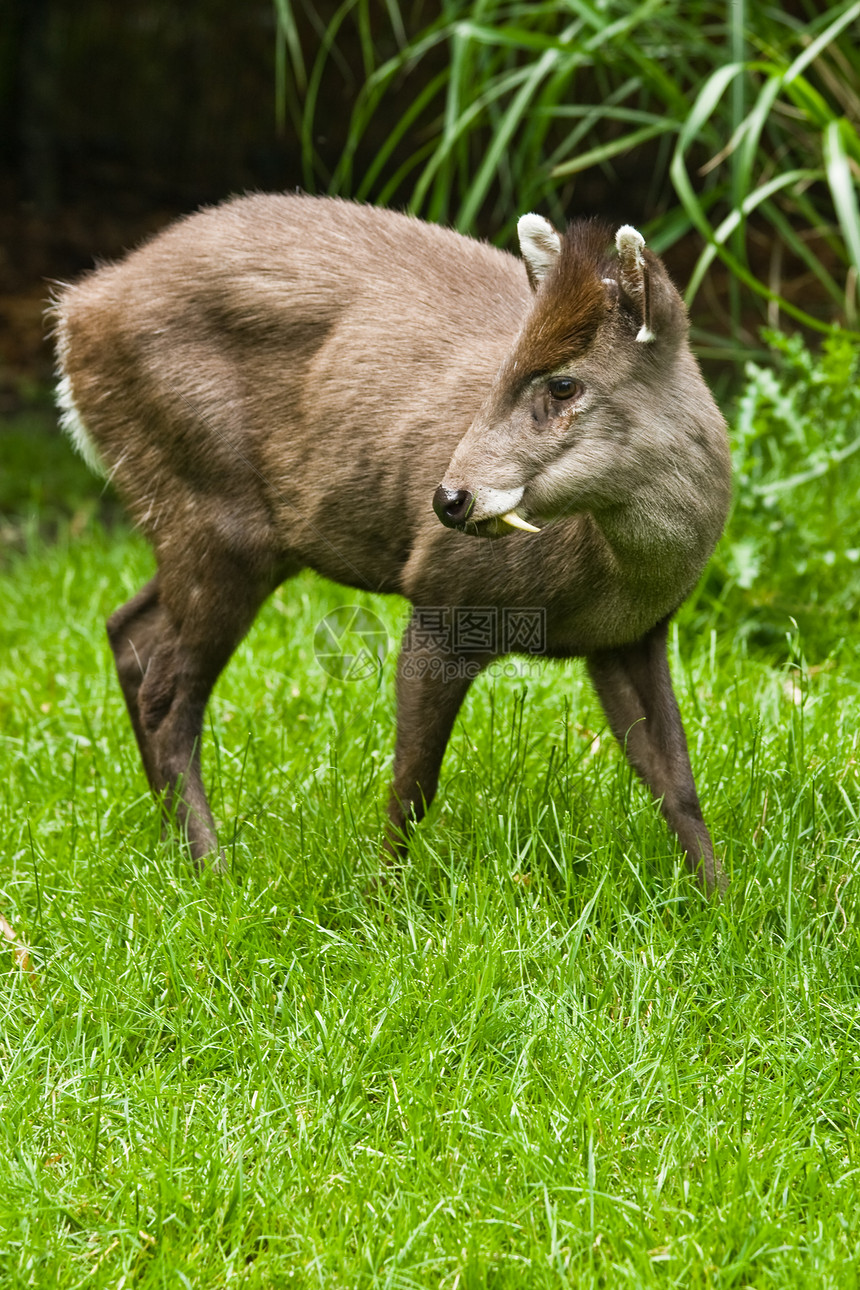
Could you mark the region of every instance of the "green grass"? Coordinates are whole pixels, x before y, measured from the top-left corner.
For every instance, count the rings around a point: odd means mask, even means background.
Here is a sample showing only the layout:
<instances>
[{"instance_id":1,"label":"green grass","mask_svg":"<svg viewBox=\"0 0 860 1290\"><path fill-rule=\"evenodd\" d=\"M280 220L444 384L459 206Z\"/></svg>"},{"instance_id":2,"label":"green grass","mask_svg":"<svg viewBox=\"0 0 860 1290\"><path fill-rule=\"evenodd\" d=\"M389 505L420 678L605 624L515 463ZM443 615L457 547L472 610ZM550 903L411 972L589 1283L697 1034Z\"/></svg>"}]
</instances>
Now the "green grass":
<instances>
[{"instance_id":1,"label":"green grass","mask_svg":"<svg viewBox=\"0 0 860 1290\"><path fill-rule=\"evenodd\" d=\"M207 731L204 765L229 862L228 878L196 877L178 844L161 840L103 634L103 618L152 573L151 555L137 536L87 517L99 490L71 458L46 542L44 495L28 481L59 446L34 440L9 517L16 535L0 563L0 911L32 949L33 979L0 941L0 1286L384 1287L847 1286L858 1284L860 1233L860 953L858 740L860 696L851 599L830 598L830 642L820 628L811 666L791 595L768 610L783 639L739 630L750 589L733 580L731 546L747 536L767 569L771 522L742 484L734 524L697 599L679 615L672 662L705 811L733 882L727 901L711 907L693 889L659 816L616 750L579 666L549 665L531 677L483 678L475 685L448 750L439 801L416 838L402 883L372 902L362 892L374 873L393 734L392 653L379 676L345 683L326 676L313 659L314 626L337 604L371 604L395 637L405 609L302 576L272 598L218 686ZM744 437L752 482L768 478L767 425L795 388L789 369L750 422L762 432ZM818 525L838 527L856 489L847 475L846 497L819 508ZM799 512L815 550L814 504Z\"/></svg>"}]
</instances>

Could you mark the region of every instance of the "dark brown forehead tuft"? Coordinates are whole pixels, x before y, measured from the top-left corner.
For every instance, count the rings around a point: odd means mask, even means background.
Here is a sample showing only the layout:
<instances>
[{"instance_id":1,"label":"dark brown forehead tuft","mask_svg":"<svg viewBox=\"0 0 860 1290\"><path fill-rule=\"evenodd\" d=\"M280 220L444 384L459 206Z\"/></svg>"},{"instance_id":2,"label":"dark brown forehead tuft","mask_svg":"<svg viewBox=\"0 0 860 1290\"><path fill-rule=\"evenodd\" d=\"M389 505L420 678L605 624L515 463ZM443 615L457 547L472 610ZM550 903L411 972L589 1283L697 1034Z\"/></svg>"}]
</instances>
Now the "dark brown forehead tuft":
<instances>
[{"instance_id":1,"label":"dark brown forehead tuft","mask_svg":"<svg viewBox=\"0 0 860 1290\"><path fill-rule=\"evenodd\" d=\"M602 279L609 275L611 263L608 252L612 237L607 225L599 221L583 220L571 224L563 236L558 262L541 285L516 347L517 368L524 373L550 371L578 357L591 345L607 311L607 294Z\"/></svg>"}]
</instances>

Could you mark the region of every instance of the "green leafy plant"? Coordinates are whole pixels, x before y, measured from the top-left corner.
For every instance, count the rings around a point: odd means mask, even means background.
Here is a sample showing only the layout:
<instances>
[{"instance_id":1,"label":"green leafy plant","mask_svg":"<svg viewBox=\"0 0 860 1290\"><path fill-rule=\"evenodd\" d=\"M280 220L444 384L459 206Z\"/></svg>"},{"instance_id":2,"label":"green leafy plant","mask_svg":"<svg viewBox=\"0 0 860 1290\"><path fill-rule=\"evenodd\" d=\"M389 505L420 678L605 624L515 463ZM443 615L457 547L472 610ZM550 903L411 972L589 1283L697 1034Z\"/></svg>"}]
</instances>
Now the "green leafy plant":
<instances>
[{"instance_id":1,"label":"green leafy plant","mask_svg":"<svg viewBox=\"0 0 860 1290\"><path fill-rule=\"evenodd\" d=\"M860 356L854 340L836 331L824 339L819 356L813 356L800 338L765 333L777 357L776 369L750 361L732 425L736 504L726 534L711 565L705 586L739 635L761 644L783 645L793 619L800 627L808 656L821 655L834 648L839 635L838 622L854 621L860 608L860 539L856 519L856 500L860 487Z\"/></svg>"},{"instance_id":2,"label":"green leafy plant","mask_svg":"<svg viewBox=\"0 0 860 1290\"><path fill-rule=\"evenodd\" d=\"M386 4L387 26L367 0L344 0L327 25L316 27L314 59L304 57L292 0L277 0L282 52L279 83L302 135L306 186L386 203L397 198L425 217L507 235L521 210L540 206L560 221L576 206L584 175L601 172L622 187L632 157L652 175L644 201L650 244L663 253L692 232L705 240L689 280L688 303L699 293L716 260L730 269L728 316L713 344L738 350L751 299L759 302L758 317L774 325L782 313L816 332L856 324L860 226L855 186L860 160L860 56L857 38L860 0L821 6L805 0L790 11L752 0L727 5L711 0L620 0L525 3L521 0L445 0L429 24L392 0ZM325 172L313 144L322 91L345 61L341 47L352 24L362 53L363 81L354 101L345 147L333 170Z\"/></svg>"}]
</instances>

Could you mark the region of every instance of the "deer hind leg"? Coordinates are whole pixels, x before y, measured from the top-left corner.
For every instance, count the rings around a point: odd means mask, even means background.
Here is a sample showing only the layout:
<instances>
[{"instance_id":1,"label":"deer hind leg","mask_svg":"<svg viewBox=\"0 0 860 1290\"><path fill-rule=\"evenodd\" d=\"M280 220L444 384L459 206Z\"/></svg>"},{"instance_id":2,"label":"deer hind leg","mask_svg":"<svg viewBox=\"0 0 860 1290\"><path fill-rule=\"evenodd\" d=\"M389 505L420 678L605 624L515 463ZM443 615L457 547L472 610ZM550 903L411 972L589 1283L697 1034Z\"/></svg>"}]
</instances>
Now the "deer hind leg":
<instances>
[{"instance_id":1,"label":"deer hind leg","mask_svg":"<svg viewBox=\"0 0 860 1290\"><path fill-rule=\"evenodd\" d=\"M712 842L703 818L690 764L686 740L670 676L667 653L668 618L633 645L594 654L587 659L588 670L613 731L632 766L660 802L663 815L681 843L689 868L708 895L724 891L728 880L714 852Z\"/></svg>"},{"instance_id":2,"label":"deer hind leg","mask_svg":"<svg viewBox=\"0 0 860 1290\"><path fill-rule=\"evenodd\" d=\"M151 658L160 643L171 635L173 630L165 610L159 599L159 580L157 575L130 600L112 614L107 623L107 632L123 694L146 774L151 787L155 790L156 773L148 733L141 720L138 695Z\"/></svg>"},{"instance_id":3,"label":"deer hind leg","mask_svg":"<svg viewBox=\"0 0 860 1290\"><path fill-rule=\"evenodd\" d=\"M222 559L212 568L182 571L162 569L155 579L111 618L108 629L120 679L150 785L174 816L187 841L193 859L199 864L218 848L215 826L202 781L200 751L205 708L214 684L272 586L251 577L248 571Z\"/></svg>"},{"instance_id":4,"label":"deer hind leg","mask_svg":"<svg viewBox=\"0 0 860 1290\"><path fill-rule=\"evenodd\" d=\"M444 643L439 646L419 640L420 619L414 613L402 642L397 675L397 728L393 781L390 792L384 849L390 859L401 860L405 853L409 834L424 816L436 793L442 760L455 719L472 681L490 659L453 653Z\"/></svg>"}]
</instances>

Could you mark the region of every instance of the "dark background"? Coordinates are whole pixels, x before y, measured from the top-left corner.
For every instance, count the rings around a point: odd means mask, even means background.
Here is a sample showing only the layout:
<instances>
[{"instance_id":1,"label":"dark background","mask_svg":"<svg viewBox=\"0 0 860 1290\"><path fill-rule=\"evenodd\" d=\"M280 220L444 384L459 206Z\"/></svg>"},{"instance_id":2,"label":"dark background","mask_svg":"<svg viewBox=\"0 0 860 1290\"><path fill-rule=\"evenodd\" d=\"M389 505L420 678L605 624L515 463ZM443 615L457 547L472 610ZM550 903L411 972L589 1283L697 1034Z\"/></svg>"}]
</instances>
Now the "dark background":
<instances>
[{"instance_id":1,"label":"dark background","mask_svg":"<svg viewBox=\"0 0 860 1290\"><path fill-rule=\"evenodd\" d=\"M357 31L346 22L339 37L338 56L328 61L315 120L316 174L303 173L294 102L276 112L276 17L270 0L0 0L0 413L11 414L48 385L53 358L44 334L43 312L52 279L67 280L100 259L114 257L182 212L240 191L315 187L321 191L342 150L351 108L363 78ZM577 183L577 211L636 221L644 217L652 163L645 148L621 166L621 186L593 169ZM357 172L396 118L446 56L443 48L402 79L359 151ZM297 12L301 44L310 57L337 5L327 0ZM396 48L381 0L374 38L380 58ZM418 2L403 10L415 32L438 12L438 5ZM390 174L433 123L420 120L391 159ZM687 267L681 250L674 267L682 280ZM624 211L614 208L623 191Z\"/></svg>"},{"instance_id":2,"label":"dark background","mask_svg":"<svg viewBox=\"0 0 860 1290\"><path fill-rule=\"evenodd\" d=\"M71 277L100 258L114 256L183 211L247 188L287 187L299 181L296 135L289 123L279 131L275 119L275 18L270 0L199 0L189 5L157 0L4 0L0 35L0 407L8 410L25 395L30 384L50 376L51 355L43 340L42 313L50 279Z\"/></svg>"}]
</instances>

